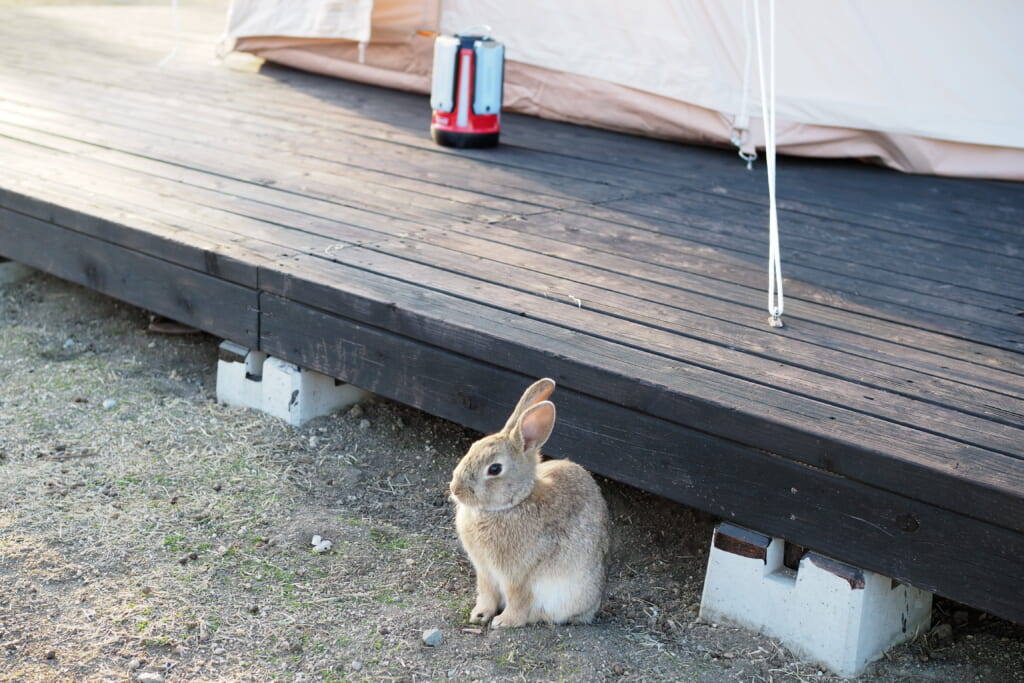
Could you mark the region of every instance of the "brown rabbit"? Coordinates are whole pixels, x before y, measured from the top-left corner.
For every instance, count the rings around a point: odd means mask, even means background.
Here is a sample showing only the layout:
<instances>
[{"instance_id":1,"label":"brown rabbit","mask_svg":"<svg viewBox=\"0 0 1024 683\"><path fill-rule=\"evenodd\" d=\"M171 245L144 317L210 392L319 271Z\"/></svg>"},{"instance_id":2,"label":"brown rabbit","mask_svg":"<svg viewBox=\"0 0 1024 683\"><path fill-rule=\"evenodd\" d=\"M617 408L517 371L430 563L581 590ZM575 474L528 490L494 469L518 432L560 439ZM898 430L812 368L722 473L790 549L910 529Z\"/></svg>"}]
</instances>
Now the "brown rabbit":
<instances>
[{"instance_id":1,"label":"brown rabbit","mask_svg":"<svg viewBox=\"0 0 1024 683\"><path fill-rule=\"evenodd\" d=\"M474 567L477 580L477 600L469 619L474 623L490 623L495 627L516 627L535 622L568 623L589 623L599 609L604 585L608 540L608 511L599 489L587 470L567 460L541 461L540 449L553 431L556 407L547 399L556 387L553 379L540 379L526 390L502 431L476 441L455 468L450 488L456 507L456 531Z\"/></svg>"}]
</instances>

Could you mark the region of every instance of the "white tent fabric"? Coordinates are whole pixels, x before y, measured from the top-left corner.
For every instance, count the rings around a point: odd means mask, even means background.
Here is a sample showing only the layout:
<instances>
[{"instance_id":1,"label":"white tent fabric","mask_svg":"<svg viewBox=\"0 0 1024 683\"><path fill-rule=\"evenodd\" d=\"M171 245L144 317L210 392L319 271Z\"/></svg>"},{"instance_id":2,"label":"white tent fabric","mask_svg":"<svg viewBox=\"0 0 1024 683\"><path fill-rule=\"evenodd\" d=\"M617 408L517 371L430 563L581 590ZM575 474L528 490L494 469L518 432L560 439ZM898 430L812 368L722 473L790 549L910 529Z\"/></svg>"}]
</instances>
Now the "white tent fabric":
<instances>
[{"instance_id":1,"label":"white tent fabric","mask_svg":"<svg viewBox=\"0 0 1024 683\"><path fill-rule=\"evenodd\" d=\"M229 33L236 35L282 35L318 38L336 38L364 42L371 38L371 16L375 0L346 0L339 2L280 0L231 0L228 19Z\"/></svg>"},{"instance_id":2,"label":"white tent fabric","mask_svg":"<svg viewBox=\"0 0 1024 683\"><path fill-rule=\"evenodd\" d=\"M528 0L306 0L302 2L233 0L227 34L238 39L237 48L301 68L425 93L429 90L430 39L415 34L418 29L456 33L472 25L487 24L507 48L506 109L671 139L728 144L744 96L744 66L751 25L744 22L746 0L647 0L633 4L606 0L561 0L557 4ZM913 0L780 0L777 4L777 142L780 153L869 158L912 172L1024 179L1024 43L1014 34L1024 22L1024 4L1016 0L937 0L929 4ZM365 16L371 7L369 36L350 28L326 31L322 16ZM761 111L756 76L750 78L749 112ZM748 145L762 146L759 117L752 115ZM362 52L351 41L370 41ZM281 12L252 9L278 5Z\"/></svg>"},{"instance_id":3,"label":"white tent fabric","mask_svg":"<svg viewBox=\"0 0 1024 683\"><path fill-rule=\"evenodd\" d=\"M777 3L778 117L786 121L893 132L970 143L1024 148L1024 43L1019 34L1024 22L1024 4L1018 0L946 1L922 3L918 0L848 0L844 2L813 0L782 0ZM721 112L735 113L742 95L745 37L742 0L702 0L628 3L587 0L560 0L555 11L524 11L523 4L497 0L446 0L442 7L441 30L451 34L472 23L489 23L518 62L593 77ZM759 93L754 92L752 106L759 109Z\"/></svg>"}]
</instances>

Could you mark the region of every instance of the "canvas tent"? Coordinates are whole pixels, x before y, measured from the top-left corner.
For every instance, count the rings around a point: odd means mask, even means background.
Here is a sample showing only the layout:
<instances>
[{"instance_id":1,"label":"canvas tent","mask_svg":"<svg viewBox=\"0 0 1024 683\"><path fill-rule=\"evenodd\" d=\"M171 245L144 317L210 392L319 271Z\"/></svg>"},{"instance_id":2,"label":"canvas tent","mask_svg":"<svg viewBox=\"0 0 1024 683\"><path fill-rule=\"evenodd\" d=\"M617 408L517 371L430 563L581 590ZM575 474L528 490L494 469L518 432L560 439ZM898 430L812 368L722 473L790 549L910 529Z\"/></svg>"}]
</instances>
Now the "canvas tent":
<instances>
[{"instance_id":1,"label":"canvas tent","mask_svg":"<svg viewBox=\"0 0 1024 683\"><path fill-rule=\"evenodd\" d=\"M232 0L226 31L235 48L301 69L421 93L429 93L433 40L418 31L456 32L485 23L507 48L505 110L663 138L726 145L736 133L735 124L750 115L749 132L742 137L748 150L762 141L757 73L746 66L753 49L753 21L748 0L643 0L634 4L604 0L561 0L557 3L494 0ZM779 0L777 7L777 145L782 154L871 159L908 172L1024 180L1024 43L1016 33L1024 21L1024 5L1015 0L919 2L915 0Z\"/></svg>"}]
</instances>

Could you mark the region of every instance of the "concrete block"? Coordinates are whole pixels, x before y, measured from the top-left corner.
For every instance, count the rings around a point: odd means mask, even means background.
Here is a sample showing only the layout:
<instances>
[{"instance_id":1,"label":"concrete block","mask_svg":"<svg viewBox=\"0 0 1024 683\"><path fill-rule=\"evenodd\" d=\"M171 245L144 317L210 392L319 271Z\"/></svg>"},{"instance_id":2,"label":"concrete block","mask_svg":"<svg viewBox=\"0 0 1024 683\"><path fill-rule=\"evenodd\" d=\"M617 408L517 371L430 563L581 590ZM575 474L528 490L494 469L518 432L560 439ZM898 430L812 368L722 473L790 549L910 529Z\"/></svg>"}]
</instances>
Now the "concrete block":
<instances>
[{"instance_id":1,"label":"concrete block","mask_svg":"<svg viewBox=\"0 0 1024 683\"><path fill-rule=\"evenodd\" d=\"M276 358L268 358L263 365L263 411L280 418L293 425L301 425L313 418L335 412L363 400L368 394L363 390L320 373L304 369Z\"/></svg>"},{"instance_id":2,"label":"concrete block","mask_svg":"<svg viewBox=\"0 0 1024 683\"><path fill-rule=\"evenodd\" d=\"M218 402L233 406L250 408L263 410L263 395L262 374L267 355L259 351L251 351L247 348L229 341L223 341L219 347L216 390Z\"/></svg>"},{"instance_id":3,"label":"concrete block","mask_svg":"<svg viewBox=\"0 0 1024 683\"><path fill-rule=\"evenodd\" d=\"M887 649L928 630L931 617L931 594L870 571L863 570L812 552L803 553L796 570L785 565L785 540L770 537L724 522L715 531L703 592L700 615L703 620L744 627L776 638L798 657L824 666L843 677L859 676L870 662L880 658Z\"/></svg>"},{"instance_id":4,"label":"concrete block","mask_svg":"<svg viewBox=\"0 0 1024 683\"><path fill-rule=\"evenodd\" d=\"M38 271L23 264L0 257L0 286L16 283L27 278Z\"/></svg>"},{"instance_id":5,"label":"concrete block","mask_svg":"<svg viewBox=\"0 0 1024 683\"><path fill-rule=\"evenodd\" d=\"M320 373L302 368L258 351L252 351L232 342L225 341L220 345L217 378L217 400L225 404L258 409L298 427L311 419L337 411L367 398L369 394L363 390Z\"/></svg>"}]
</instances>

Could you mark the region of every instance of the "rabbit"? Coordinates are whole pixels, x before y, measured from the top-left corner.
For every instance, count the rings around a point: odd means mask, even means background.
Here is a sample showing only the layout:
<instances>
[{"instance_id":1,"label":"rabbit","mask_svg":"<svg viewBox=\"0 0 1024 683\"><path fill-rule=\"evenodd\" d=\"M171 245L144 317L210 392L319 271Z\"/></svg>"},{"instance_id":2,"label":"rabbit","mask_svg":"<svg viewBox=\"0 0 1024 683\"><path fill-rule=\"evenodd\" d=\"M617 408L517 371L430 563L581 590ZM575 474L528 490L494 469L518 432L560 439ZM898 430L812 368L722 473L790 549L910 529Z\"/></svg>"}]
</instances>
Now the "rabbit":
<instances>
[{"instance_id":1,"label":"rabbit","mask_svg":"<svg viewBox=\"0 0 1024 683\"><path fill-rule=\"evenodd\" d=\"M545 378L528 387L502 431L476 441L455 468L449 490L456 506L455 525L460 540L474 568L478 594L469 621L495 627L517 627L533 623L590 623L601 605L609 544L607 506L595 481L581 465L565 460L542 461L540 450L549 437L555 424L555 406L548 399L555 387L555 381Z\"/></svg>"}]
</instances>

